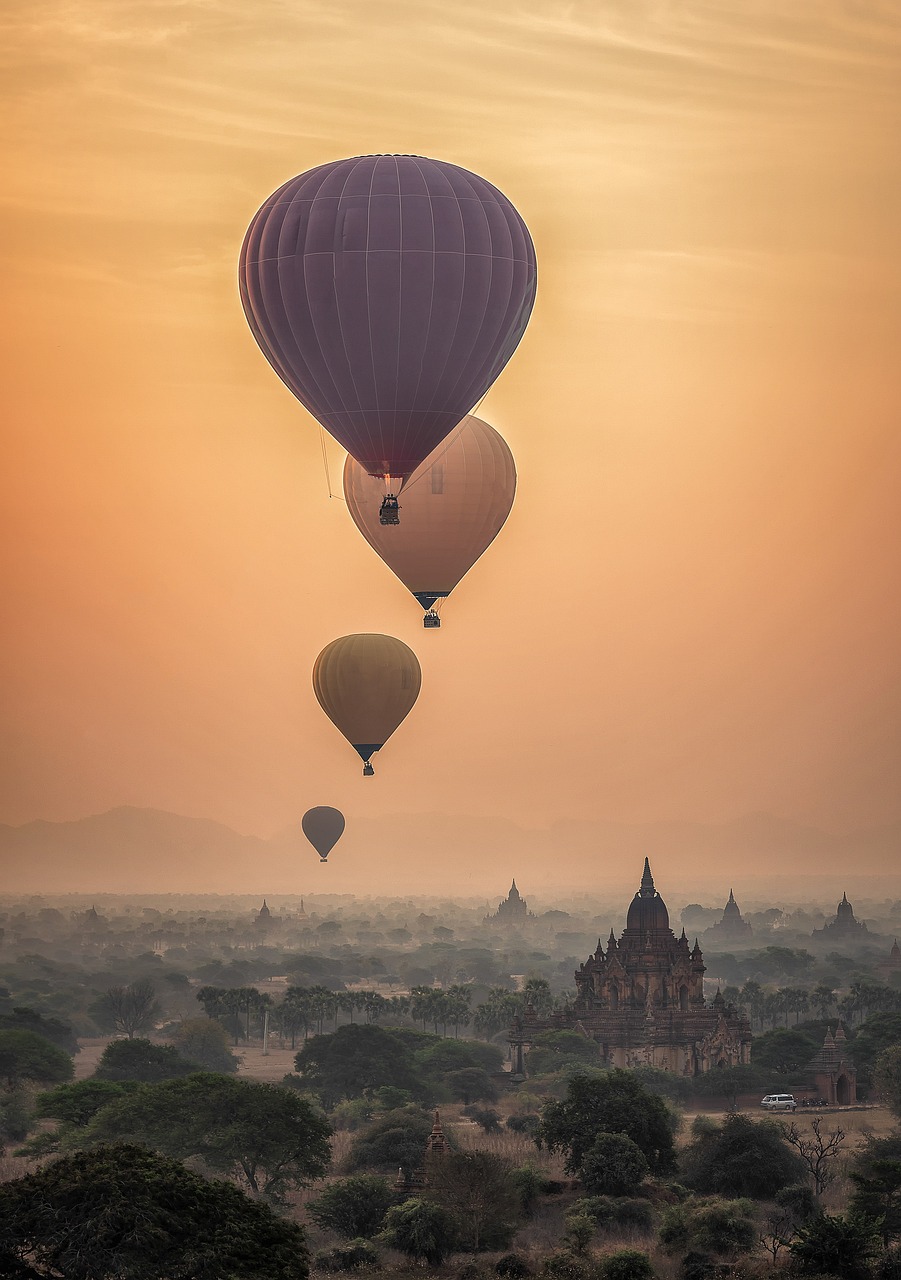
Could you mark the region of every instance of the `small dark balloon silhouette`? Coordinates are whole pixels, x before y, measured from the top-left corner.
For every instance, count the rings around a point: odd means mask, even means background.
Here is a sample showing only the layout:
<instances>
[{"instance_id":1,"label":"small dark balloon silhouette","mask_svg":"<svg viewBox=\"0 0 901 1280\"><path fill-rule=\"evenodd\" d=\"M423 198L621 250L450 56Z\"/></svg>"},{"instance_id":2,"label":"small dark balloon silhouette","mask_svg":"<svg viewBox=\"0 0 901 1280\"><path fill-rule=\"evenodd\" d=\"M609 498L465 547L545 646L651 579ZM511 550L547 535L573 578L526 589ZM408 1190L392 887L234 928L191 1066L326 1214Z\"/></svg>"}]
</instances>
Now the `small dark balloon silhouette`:
<instances>
[{"instance_id":1,"label":"small dark balloon silhouette","mask_svg":"<svg viewBox=\"0 0 901 1280\"><path fill-rule=\"evenodd\" d=\"M305 836L320 856L321 862L326 862L330 851L341 837L345 828L345 817L339 810L329 806L317 806L304 813L301 824Z\"/></svg>"}]
</instances>

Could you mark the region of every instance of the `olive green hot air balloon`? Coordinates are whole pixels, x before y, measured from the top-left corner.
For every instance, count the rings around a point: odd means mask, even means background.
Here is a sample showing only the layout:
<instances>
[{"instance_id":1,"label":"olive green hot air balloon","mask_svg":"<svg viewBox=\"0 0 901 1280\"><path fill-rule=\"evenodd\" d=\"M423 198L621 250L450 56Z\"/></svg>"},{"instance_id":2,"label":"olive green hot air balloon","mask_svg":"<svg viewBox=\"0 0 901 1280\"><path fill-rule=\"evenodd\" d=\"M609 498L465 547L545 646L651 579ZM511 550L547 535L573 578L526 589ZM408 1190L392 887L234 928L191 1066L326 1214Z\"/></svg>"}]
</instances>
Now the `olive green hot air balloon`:
<instances>
[{"instance_id":1,"label":"olive green hot air balloon","mask_svg":"<svg viewBox=\"0 0 901 1280\"><path fill-rule=\"evenodd\" d=\"M314 692L322 708L338 729L359 754L364 762L363 776L372 776L371 755L380 749L413 707L421 688L421 668L415 653L399 639L379 634L368 633L345 636L335 640L325 647L316 660L312 675Z\"/></svg>"},{"instance_id":2,"label":"olive green hot air balloon","mask_svg":"<svg viewBox=\"0 0 901 1280\"><path fill-rule=\"evenodd\" d=\"M326 862L329 853L345 830L345 816L338 810L330 806L317 806L307 811L303 816L301 823L305 836L320 856L321 862Z\"/></svg>"},{"instance_id":3,"label":"olive green hot air balloon","mask_svg":"<svg viewBox=\"0 0 901 1280\"><path fill-rule=\"evenodd\" d=\"M467 416L415 471L404 487L402 498L403 518L399 525L385 525L381 520L382 486L379 480L368 475L365 469L348 454L343 475L344 494L349 513L366 540L426 611L424 626L440 626L438 607L493 541L507 519L513 503L517 476L512 452L497 431L477 417Z\"/></svg>"}]
</instances>

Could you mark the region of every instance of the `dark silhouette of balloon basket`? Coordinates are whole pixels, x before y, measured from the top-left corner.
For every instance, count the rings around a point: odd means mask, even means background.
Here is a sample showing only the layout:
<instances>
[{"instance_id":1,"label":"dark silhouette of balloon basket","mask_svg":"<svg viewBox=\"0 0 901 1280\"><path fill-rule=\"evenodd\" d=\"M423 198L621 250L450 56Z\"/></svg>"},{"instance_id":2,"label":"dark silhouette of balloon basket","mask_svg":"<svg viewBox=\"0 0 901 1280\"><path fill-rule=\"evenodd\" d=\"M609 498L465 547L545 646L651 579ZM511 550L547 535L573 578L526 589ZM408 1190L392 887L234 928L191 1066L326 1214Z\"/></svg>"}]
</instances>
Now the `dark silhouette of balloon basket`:
<instances>
[{"instance_id":1,"label":"dark silhouette of balloon basket","mask_svg":"<svg viewBox=\"0 0 901 1280\"><path fill-rule=\"evenodd\" d=\"M387 494L382 500L379 512L379 523L383 526L395 526L400 523L399 514L399 504L396 496L392 494Z\"/></svg>"},{"instance_id":2,"label":"dark silhouette of balloon basket","mask_svg":"<svg viewBox=\"0 0 901 1280\"><path fill-rule=\"evenodd\" d=\"M312 674L314 693L323 710L362 759L364 777L375 776L370 758L381 749L415 704L421 687L421 668L415 653L399 639L381 634L368 633L345 636L330 642L317 657Z\"/></svg>"}]
</instances>

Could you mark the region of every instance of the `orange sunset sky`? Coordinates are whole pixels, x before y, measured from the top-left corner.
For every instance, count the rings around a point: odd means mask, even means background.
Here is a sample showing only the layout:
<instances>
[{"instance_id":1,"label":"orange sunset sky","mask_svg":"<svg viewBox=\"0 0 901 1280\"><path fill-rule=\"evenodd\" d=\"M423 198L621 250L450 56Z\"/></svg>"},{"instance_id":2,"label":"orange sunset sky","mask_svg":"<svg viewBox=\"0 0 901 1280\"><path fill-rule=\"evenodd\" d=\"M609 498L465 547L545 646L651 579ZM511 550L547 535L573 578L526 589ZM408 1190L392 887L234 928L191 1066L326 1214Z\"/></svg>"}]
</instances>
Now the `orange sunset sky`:
<instances>
[{"instance_id":1,"label":"orange sunset sky","mask_svg":"<svg viewBox=\"0 0 901 1280\"><path fill-rule=\"evenodd\" d=\"M3 427L4 746L0 822L77 819L121 804L165 809L269 836L318 803L367 819L393 814L500 816L528 827L577 820L724 822L758 810L839 833L901 821L901 230L901 9L880 0L494 0L45 0L11 0L4 6ZM532 230L539 262L538 300L524 341L478 411L511 444L520 474L516 506L501 536L445 606L441 631L423 632L418 607L367 546L326 484L318 427L277 378L250 337L238 299L235 264L245 228L261 201L288 177L333 158L371 152L416 152L481 173L512 199ZM327 641L354 631L386 631L414 647L424 670L419 704L378 757L372 781L312 697L309 670ZM340 491L341 449L330 447L332 486Z\"/></svg>"}]
</instances>

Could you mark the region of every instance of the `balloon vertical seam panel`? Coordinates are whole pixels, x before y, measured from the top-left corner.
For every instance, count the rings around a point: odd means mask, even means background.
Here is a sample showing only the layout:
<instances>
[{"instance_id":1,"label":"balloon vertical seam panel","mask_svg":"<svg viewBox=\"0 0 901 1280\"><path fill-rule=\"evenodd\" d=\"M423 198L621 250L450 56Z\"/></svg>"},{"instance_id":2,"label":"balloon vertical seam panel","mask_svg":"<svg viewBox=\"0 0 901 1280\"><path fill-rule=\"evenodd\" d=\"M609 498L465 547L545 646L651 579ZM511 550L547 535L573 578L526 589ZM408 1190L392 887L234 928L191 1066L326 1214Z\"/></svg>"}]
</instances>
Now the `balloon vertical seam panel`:
<instances>
[{"instance_id":1,"label":"balloon vertical seam panel","mask_svg":"<svg viewBox=\"0 0 901 1280\"><path fill-rule=\"evenodd\" d=\"M533 306L537 278L534 250L527 228L511 203L488 182L458 167L417 157L371 157L335 162L288 181L258 210L245 237L240 264L241 297L251 330L273 368L306 408L370 471L408 475L485 392L515 350ZM367 311L366 295L373 301L380 277L385 277L391 312L386 321L386 303ZM366 223L350 215L367 207Z\"/></svg>"}]
</instances>

